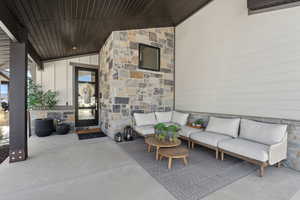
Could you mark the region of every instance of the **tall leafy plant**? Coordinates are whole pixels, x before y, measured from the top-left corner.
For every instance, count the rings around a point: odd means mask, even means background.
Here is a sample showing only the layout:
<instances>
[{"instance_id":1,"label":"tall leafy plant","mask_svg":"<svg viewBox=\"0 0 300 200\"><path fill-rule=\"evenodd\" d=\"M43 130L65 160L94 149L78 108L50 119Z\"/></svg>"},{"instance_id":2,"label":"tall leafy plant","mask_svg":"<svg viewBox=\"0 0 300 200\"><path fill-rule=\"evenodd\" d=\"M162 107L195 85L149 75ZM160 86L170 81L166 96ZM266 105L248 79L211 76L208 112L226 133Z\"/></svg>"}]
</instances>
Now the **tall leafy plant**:
<instances>
[{"instance_id":1,"label":"tall leafy plant","mask_svg":"<svg viewBox=\"0 0 300 200\"><path fill-rule=\"evenodd\" d=\"M40 108L45 109L53 109L58 102L57 96L58 98L58 92L50 90L49 90L45 92L43 91L41 86L37 84L31 79L29 79L28 82L28 95L27 100L28 108L31 109L36 109Z\"/></svg>"}]
</instances>

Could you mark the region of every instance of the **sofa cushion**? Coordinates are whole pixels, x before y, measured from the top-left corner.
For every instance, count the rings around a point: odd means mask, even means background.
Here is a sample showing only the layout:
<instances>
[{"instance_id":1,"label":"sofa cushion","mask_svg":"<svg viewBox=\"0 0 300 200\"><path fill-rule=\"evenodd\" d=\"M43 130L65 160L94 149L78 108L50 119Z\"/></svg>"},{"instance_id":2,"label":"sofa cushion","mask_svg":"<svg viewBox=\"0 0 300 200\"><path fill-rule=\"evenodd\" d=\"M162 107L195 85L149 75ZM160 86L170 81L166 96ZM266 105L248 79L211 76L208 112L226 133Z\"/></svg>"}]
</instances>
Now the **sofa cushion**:
<instances>
[{"instance_id":1,"label":"sofa cushion","mask_svg":"<svg viewBox=\"0 0 300 200\"><path fill-rule=\"evenodd\" d=\"M269 160L269 146L267 145L262 144L243 139L239 138L236 139L226 140L220 142L218 146L220 148L233 153L241 155L245 157L260 161L265 162Z\"/></svg>"},{"instance_id":2,"label":"sofa cushion","mask_svg":"<svg viewBox=\"0 0 300 200\"><path fill-rule=\"evenodd\" d=\"M264 144L269 145L271 145L279 143L283 140L287 130L287 125L275 124L269 124L243 119L241 122L240 137L243 138L254 141Z\"/></svg>"},{"instance_id":3,"label":"sofa cushion","mask_svg":"<svg viewBox=\"0 0 300 200\"><path fill-rule=\"evenodd\" d=\"M192 133L202 132L202 130L193 128L186 126L181 126L181 130L179 131L179 135L182 136L187 137L189 138Z\"/></svg>"},{"instance_id":4,"label":"sofa cushion","mask_svg":"<svg viewBox=\"0 0 300 200\"><path fill-rule=\"evenodd\" d=\"M136 126L135 125L134 130L140 134L140 135L144 136L148 135L153 134L155 133L153 125L147 125L145 126Z\"/></svg>"},{"instance_id":5,"label":"sofa cushion","mask_svg":"<svg viewBox=\"0 0 300 200\"><path fill-rule=\"evenodd\" d=\"M240 120L239 118L229 119L222 118L210 117L206 130L206 131L210 132L214 132L224 134L233 137L237 137L239 128Z\"/></svg>"},{"instance_id":6,"label":"sofa cushion","mask_svg":"<svg viewBox=\"0 0 300 200\"><path fill-rule=\"evenodd\" d=\"M174 125L180 127L182 126L176 123L170 122L166 122L168 123L163 123L167 126L169 126Z\"/></svg>"},{"instance_id":7,"label":"sofa cushion","mask_svg":"<svg viewBox=\"0 0 300 200\"><path fill-rule=\"evenodd\" d=\"M201 143L207 144L212 146L217 147L219 143L220 142L224 140L230 140L233 138L231 137L226 135L215 133L203 131L204 132L200 132L192 133L190 136L191 139L197 141Z\"/></svg>"},{"instance_id":8,"label":"sofa cushion","mask_svg":"<svg viewBox=\"0 0 300 200\"><path fill-rule=\"evenodd\" d=\"M157 123L157 121L155 117L155 114L153 113L146 113L148 114L140 113L134 113L134 117L136 125L137 126L153 125Z\"/></svg>"},{"instance_id":9,"label":"sofa cushion","mask_svg":"<svg viewBox=\"0 0 300 200\"><path fill-rule=\"evenodd\" d=\"M172 122L180 125L183 126L187 124L187 122L189 114L185 113L178 112L174 111L172 116L172 120L171 120Z\"/></svg>"},{"instance_id":10,"label":"sofa cushion","mask_svg":"<svg viewBox=\"0 0 300 200\"><path fill-rule=\"evenodd\" d=\"M172 116L173 112L169 111L171 112L155 112L156 118L159 124L160 123L166 123L171 122L172 118Z\"/></svg>"}]
</instances>

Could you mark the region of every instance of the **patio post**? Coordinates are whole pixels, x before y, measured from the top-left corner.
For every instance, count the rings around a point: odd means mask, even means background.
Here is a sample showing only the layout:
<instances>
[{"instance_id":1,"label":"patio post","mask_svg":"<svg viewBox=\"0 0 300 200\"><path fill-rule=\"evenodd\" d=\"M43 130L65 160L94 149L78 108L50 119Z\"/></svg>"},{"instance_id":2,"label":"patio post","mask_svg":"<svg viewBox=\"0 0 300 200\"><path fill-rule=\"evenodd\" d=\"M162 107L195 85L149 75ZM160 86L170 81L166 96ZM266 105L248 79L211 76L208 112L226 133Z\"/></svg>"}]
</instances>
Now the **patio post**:
<instances>
[{"instance_id":1,"label":"patio post","mask_svg":"<svg viewBox=\"0 0 300 200\"><path fill-rule=\"evenodd\" d=\"M27 112L26 114L27 107L27 46L26 42L12 42L10 46L10 77L9 100L9 109L10 113L9 120L10 132L9 136L10 142L10 146L9 159L11 163L26 160L28 156L27 137Z\"/></svg>"}]
</instances>

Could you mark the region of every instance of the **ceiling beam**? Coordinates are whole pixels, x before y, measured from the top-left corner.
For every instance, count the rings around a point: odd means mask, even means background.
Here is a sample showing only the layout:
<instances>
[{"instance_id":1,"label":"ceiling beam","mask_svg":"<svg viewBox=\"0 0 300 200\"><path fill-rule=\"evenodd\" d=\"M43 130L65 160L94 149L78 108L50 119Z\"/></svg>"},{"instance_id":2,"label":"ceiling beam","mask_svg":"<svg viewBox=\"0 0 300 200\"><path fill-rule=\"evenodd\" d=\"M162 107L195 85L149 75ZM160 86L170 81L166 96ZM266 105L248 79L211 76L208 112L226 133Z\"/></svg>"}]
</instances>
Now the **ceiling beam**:
<instances>
[{"instance_id":1,"label":"ceiling beam","mask_svg":"<svg viewBox=\"0 0 300 200\"><path fill-rule=\"evenodd\" d=\"M248 0L248 9L251 11L266 9L278 8L282 8L294 6L299 6L299 4L300 0Z\"/></svg>"},{"instance_id":2,"label":"ceiling beam","mask_svg":"<svg viewBox=\"0 0 300 200\"><path fill-rule=\"evenodd\" d=\"M28 52L30 56L35 62L37 65L39 70L43 70L44 68L43 62L42 61L40 57L34 48L31 44L32 43L28 42Z\"/></svg>"},{"instance_id":3,"label":"ceiling beam","mask_svg":"<svg viewBox=\"0 0 300 200\"><path fill-rule=\"evenodd\" d=\"M43 64L40 57L35 50L28 40L27 37L27 32L26 30L9 10L6 5L6 3L2 0L0 0L0 20L7 30L2 30L5 31L9 31L8 35L14 42L14 40L18 40L20 42L27 42L28 44L28 52L37 64L40 69L43 69Z\"/></svg>"},{"instance_id":4,"label":"ceiling beam","mask_svg":"<svg viewBox=\"0 0 300 200\"><path fill-rule=\"evenodd\" d=\"M0 71L0 76L2 76L9 81L9 77L7 75Z\"/></svg>"},{"instance_id":5,"label":"ceiling beam","mask_svg":"<svg viewBox=\"0 0 300 200\"><path fill-rule=\"evenodd\" d=\"M75 54L68 56L57 57L43 60L41 61L44 63L58 61L62 60L75 58L80 57L95 55L98 55L100 51L100 50L98 51L94 51L86 53L81 53Z\"/></svg>"}]
</instances>

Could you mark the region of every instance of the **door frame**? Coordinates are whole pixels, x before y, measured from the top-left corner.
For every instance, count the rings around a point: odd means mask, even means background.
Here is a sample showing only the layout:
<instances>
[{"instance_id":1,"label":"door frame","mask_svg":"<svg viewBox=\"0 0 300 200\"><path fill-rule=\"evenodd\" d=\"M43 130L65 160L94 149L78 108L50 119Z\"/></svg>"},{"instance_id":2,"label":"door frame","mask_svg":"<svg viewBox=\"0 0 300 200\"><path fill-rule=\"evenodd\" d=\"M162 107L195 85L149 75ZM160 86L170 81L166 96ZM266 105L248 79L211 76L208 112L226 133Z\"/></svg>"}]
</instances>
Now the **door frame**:
<instances>
[{"instance_id":1,"label":"door frame","mask_svg":"<svg viewBox=\"0 0 300 200\"><path fill-rule=\"evenodd\" d=\"M75 93L74 91L75 97L75 127L94 126L100 125L99 124L99 92L98 73L98 69L92 68L88 68L77 66L75 66ZM78 82L78 72L81 71L88 71L95 72L95 97L96 105L95 109L96 111L95 115L95 119L91 120L79 120L78 117L78 112L80 108L79 109L78 100L78 94L79 96L78 86L80 82L79 80ZM91 107L89 108L93 108L95 107Z\"/></svg>"}]
</instances>

